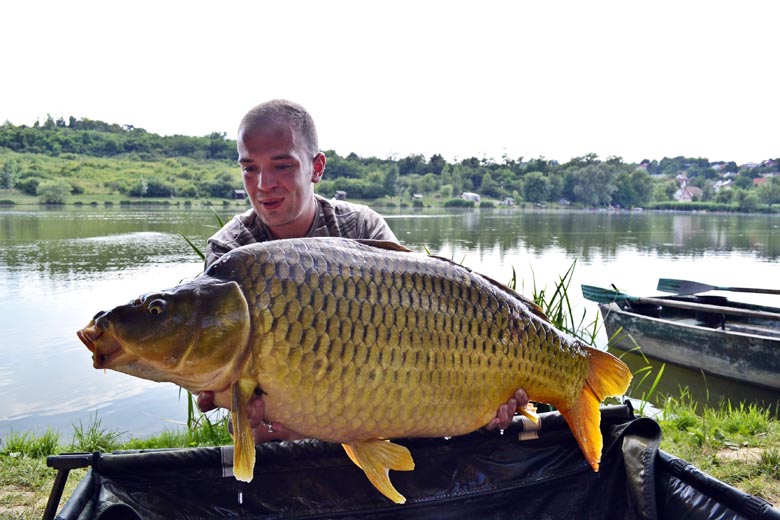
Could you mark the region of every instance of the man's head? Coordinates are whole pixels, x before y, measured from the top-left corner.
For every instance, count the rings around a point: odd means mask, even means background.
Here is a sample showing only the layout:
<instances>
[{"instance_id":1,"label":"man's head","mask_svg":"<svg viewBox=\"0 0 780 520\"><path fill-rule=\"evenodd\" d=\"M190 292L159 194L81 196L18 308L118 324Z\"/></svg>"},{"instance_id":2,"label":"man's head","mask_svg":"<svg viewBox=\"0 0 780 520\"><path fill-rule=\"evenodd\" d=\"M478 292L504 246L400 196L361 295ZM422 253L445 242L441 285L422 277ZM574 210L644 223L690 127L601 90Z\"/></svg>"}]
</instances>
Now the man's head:
<instances>
[{"instance_id":1,"label":"man's head","mask_svg":"<svg viewBox=\"0 0 780 520\"><path fill-rule=\"evenodd\" d=\"M283 100L273 100L254 107L242 119L238 133L237 146L244 184L253 208L267 226L275 238L291 238L305 236L311 227L315 214L314 185L320 181L325 167L325 156L319 152L316 130L313 120L302 106Z\"/></svg>"},{"instance_id":2,"label":"man's head","mask_svg":"<svg viewBox=\"0 0 780 520\"><path fill-rule=\"evenodd\" d=\"M239 128L239 133L245 128L254 128L276 124L288 127L295 133L298 140L312 157L319 152L317 132L313 118L301 105L287 100L275 99L260 104L251 109L242 119Z\"/></svg>"}]
</instances>

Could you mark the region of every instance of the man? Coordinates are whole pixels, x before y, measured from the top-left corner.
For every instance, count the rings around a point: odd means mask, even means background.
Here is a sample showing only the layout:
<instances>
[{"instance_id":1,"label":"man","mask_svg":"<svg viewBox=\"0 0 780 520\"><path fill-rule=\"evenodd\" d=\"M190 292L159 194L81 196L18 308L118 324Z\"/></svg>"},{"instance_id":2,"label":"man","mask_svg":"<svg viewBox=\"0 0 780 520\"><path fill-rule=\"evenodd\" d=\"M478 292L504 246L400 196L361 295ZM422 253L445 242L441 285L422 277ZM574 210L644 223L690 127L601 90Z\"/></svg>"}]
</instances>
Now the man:
<instances>
[{"instance_id":1,"label":"man","mask_svg":"<svg viewBox=\"0 0 780 520\"><path fill-rule=\"evenodd\" d=\"M326 157L319 150L316 129L312 118L304 108L297 104L284 100L273 100L254 107L244 116L240 123L237 139L238 161L242 169L243 183L253 208L235 217L208 240L206 251L206 267L227 252L242 245L278 239L321 236L398 241L383 218L366 206L340 201L329 201L315 194L314 187L321 179L325 169ZM250 402L248 411L256 441L300 439L304 437L278 423L268 424L263 422L264 408L262 399L256 398ZM507 426L518 405L526 406L528 398L522 390L518 390L514 398L499 407L496 417L487 425L488 429ZM202 392L198 397L198 405L203 412L214 408L214 393Z\"/></svg>"}]
</instances>

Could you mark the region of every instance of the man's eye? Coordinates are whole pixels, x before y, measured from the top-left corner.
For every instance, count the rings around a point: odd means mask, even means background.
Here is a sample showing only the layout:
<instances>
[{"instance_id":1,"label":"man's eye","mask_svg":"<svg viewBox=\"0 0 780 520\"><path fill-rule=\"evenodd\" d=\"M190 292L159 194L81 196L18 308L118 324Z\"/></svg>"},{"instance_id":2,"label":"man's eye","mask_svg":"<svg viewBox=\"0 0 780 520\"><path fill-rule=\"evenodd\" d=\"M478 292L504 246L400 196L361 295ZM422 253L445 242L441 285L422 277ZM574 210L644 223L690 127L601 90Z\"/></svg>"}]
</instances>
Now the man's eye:
<instances>
[{"instance_id":1,"label":"man's eye","mask_svg":"<svg viewBox=\"0 0 780 520\"><path fill-rule=\"evenodd\" d=\"M292 168L292 165L288 164L280 164L275 166L275 169L282 171L284 170L288 170Z\"/></svg>"}]
</instances>

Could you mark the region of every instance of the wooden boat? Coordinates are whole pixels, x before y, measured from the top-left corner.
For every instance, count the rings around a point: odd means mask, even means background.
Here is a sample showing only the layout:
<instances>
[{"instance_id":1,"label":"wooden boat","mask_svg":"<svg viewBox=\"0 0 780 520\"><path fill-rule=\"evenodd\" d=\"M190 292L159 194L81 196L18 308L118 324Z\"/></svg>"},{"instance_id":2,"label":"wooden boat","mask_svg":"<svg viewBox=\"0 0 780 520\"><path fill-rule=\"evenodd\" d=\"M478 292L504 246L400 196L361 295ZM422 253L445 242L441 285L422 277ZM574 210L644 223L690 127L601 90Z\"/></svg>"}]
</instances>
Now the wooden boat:
<instances>
[{"instance_id":1,"label":"wooden boat","mask_svg":"<svg viewBox=\"0 0 780 520\"><path fill-rule=\"evenodd\" d=\"M604 445L600 472L594 473L583 457L566 423L557 412L542 413L540 428L519 416L504 433L480 431L450 439L409 439L397 441L410 448L417 467L411 472L392 472L393 482L409 501L397 506L379 494L355 465L351 463L339 445L312 440L259 444L253 481L246 484L232 477L232 446L219 447L121 452L110 454L70 454L50 457L48 463L59 471L44 520L52 519L70 468L91 467L55 518L65 520L92 518L153 519L190 518L363 518L367 519L434 518L555 518L649 520L658 518L780 520L780 512L764 500L745 493L699 471L695 467L658 449L662 430L653 419L635 417L629 403L601 408Z\"/></svg>"},{"instance_id":2,"label":"wooden boat","mask_svg":"<svg viewBox=\"0 0 780 520\"><path fill-rule=\"evenodd\" d=\"M617 298L609 304L589 293L583 285L585 297L600 302L599 307L607 333L612 340L609 346L628 351L638 348L648 357L750 384L780 390L780 308L733 302L722 296L673 296L654 298Z\"/></svg>"}]
</instances>

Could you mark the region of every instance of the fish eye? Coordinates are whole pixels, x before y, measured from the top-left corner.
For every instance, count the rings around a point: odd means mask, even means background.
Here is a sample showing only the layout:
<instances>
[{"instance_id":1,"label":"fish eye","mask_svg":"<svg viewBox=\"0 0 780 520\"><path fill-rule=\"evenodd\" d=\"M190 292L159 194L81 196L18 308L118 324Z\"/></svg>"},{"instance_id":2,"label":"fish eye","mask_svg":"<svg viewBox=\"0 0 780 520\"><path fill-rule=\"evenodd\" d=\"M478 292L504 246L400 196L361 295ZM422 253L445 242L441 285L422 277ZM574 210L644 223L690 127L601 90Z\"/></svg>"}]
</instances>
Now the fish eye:
<instances>
[{"instance_id":1,"label":"fish eye","mask_svg":"<svg viewBox=\"0 0 780 520\"><path fill-rule=\"evenodd\" d=\"M160 299L156 299L149 303L147 310L148 313L153 316L158 316L164 313L166 309L167 305L167 301Z\"/></svg>"}]
</instances>

